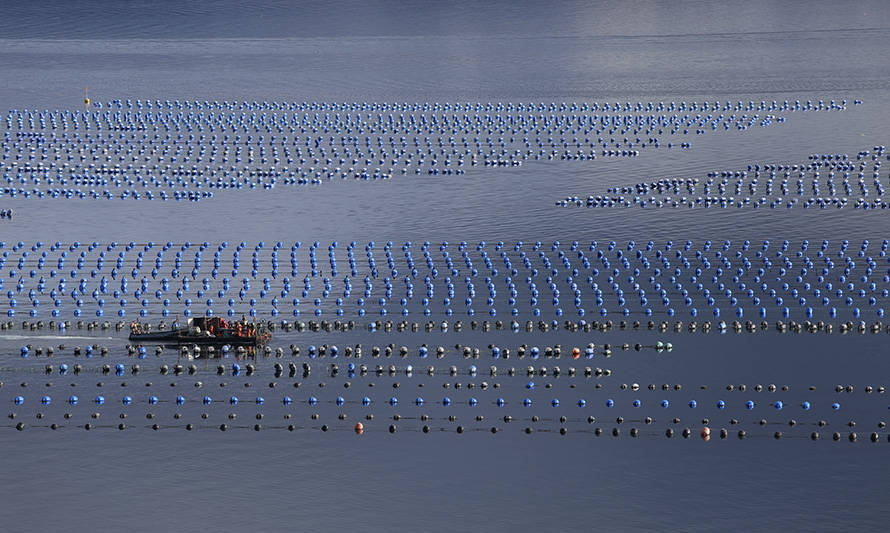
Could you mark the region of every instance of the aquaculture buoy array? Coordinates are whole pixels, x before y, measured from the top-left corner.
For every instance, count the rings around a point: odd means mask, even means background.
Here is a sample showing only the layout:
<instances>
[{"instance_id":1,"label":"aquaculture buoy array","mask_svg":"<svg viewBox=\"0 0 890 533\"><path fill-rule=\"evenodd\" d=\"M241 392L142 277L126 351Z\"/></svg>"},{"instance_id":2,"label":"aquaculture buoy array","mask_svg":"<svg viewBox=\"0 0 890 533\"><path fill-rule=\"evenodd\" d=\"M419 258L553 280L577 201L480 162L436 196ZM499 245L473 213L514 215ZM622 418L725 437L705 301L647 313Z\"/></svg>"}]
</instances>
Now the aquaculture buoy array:
<instances>
[{"instance_id":1,"label":"aquaculture buoy array","mask_svg":"<svg viewBox=\"0 0 890 533\"><path fill-rule=\"evenodd\" d=\"M354 320L373 329L402 321L439 323L488 321L520 331L525 321L538 321L556 329L565 323L588 331L593 322L654 323L687 320L713 321L718 329L760 329L759 323L769 319L780 329L805 320L821 331L864 329L880 333L890 290L889 240L874 243L824 240L792 242L708 240L628 242L475 243L375 243L357 244L285 242L248 244L210 243L84 243L0 242L0 312L8 318L53 319L216 316L338 321Z\"/></svg>"},{"instance_id":2,"label":"aquaculture buoy array","mask_svg":"<svg viewBox=\"0 0 890 533\"><path fill-rule=\"evenodd\" d=\"M102 357L99 361L74 355L62 346L44 365L0 367L0 404L8 407L7 423L0 427L22 431L124 430L135 431L306 431L362 434L409 432L435 433L552 434L592 437L700 438L721 437L858 441L861 430L863 442L890 442L884 416L888 403L885 386L835 384L817 396L817 386L795 388L786 384L701 384L616 382L606 371L571 366L575 354L585 351L579 346L565 350L568 366L558 366L556 349L549 350L550 361L530 361L528 366L475 366L465 347L441 348L443 359L458 358L451 366L410 364L396 354L416 350L391 346L342 351L342 361L335 360L336 346L327 346L329 361L276 350L273 355L241 357L226 353L199 359L162 360L172 354L155 353L146 361L141 351L130 348L122 359L118 350L92 349ZM373 361L394 357L398 364Z\"/></svg>"},{"instance_id":3,"label":"aquaculture buoy array","mask_svg":"<svg viewBox=\"0 0 890 533\"><path fill-rule=\"evenodd\" d=\"M890 184L890 174L881 179L881 161L890 160L883 145L869 150L862 150L854 158L844 154L812 154L808 163L788 164L750 164L746 170L726 170L709 172L706 177L667 177L618 188L610 188L605 195L588 196L585 200L575 196L556 201L559 206L585 206L589 208L634 207L713 208L820 208L888 209L884 182Z\"/></svg>"},{"instance_id":4,"label":"aquaculture buoy array","mask_svg":"<svg viewBox=\"0 0 890 533\"><path fill-rule=\"evenodd\" d=\"M0 125L5 126L0 143L0 195L21 198L144 199L196 201L212 197L218 190L271 189L278 185L317 185L335 179L379 180L398 175L455 175L474 167L514 167L528 161L555 160L591 161L599 157L635 157L647 148L691 148L691 140L664 141L722 131L740 131L782 123L793 113L845 111L847 100L731 102L499 103L354 103L116 100L105 103L94 102L85 110L10 110Z\"/></svg>"},{"instance_id":5,"label":"aquaculture buoy array","mask_svg":"<svg viewBox=\"0 0 890 533\"><path fill-rule=\"evenodd\" d=\"M2 431L226 431L346 433L351 438L417 433L680 439L703 441L759 439L890 443L885 385L835 383L839 376L764 384L655 382L665 365L694 353L694 334L890 334L884 315L890 295L890 240L643 240L497 241L267 241L27 242L4 236L0 244L0 336L7 358L0 365L0 404L7 408ZM847 111L847 100L608 103L355 103L120 100L100 103L84 95L84 110L11 110L0 122L0 196L18 200L38 198L204 200L219 192L320 184L329 180L379 180L408 175L439 176L553 160L576 161L636 157L649 148L692 148L692 136L771 127L801 113ZM559 206L630 207L886 208L882 161L890 158L881 145L856 154L814 154L798 164L756 163L743 170L723 170L696 177L664 177L606 190L604 195L561 199ZM160 346L140 343L185 324L197 335L238 323L265 336L251 343ZM0 220L12 220L12 209L2 209Z\"/></svg>"}]
</instances>

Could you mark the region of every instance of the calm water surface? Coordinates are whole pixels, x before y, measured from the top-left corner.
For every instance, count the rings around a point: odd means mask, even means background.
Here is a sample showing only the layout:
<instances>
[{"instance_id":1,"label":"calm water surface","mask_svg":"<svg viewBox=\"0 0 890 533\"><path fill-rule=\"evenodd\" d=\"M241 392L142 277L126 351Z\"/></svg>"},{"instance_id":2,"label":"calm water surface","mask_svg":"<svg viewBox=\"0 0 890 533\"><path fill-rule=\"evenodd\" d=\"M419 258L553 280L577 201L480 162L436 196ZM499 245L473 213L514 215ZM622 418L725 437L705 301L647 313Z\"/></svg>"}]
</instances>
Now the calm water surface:
<instances>
[{"instance_id":1,"label":"calm water surface","mask_svg":"<svg viewBox=\"0 0 890 533\"><path fill-rule=\"evenodd\" d=\"M801 113L768 128L693 137L691 150L652 149L633 159L528 162L520 168L478 169L461 176L400 176L384 182L340 182L270 191L223 191L201 203L0 199L0 207L16 209L16 219L0 222L0 239L11 241L321 240L466 241L781 239L882 239L890 236L887 212L792 210L596 210L555 208L554 200L661 177L701 177L712 170L741 170L754 163L804 163L811 153L850 153L889 143L890 17L883 2L753 2L742 5L687 3L436 3L344 2L270 3L263 9L218 0L200 3L38 2L6 7L0 25L0 109L66 109L79 107L85 85L94 99L470 102L596 102L711 100L864 100L842 113ZM346 432L158 431L1 431L0 522L4 531L487 530L518 531L556 530L877 529L887 523L887 445L771 438L765 430L747 441L593 437L589 434L521 434L517 425L510 431L436 434L368 432L360 438ZM751 337L669 335L677 347L671 356L614 356L611 395L619 382L680 383L710 406L728 383L787 383L795 400L836 401L835 384L890 385L884 337L791 337L770 333ZM433 334L429 344L587 343L575 334L493 334ZM275 343L418 343L413 336L304 337L282 334ZM850 409L828 421L837 428L859 413L872 429L876 399L853 394L843 400ZM666 336L650 333L613 332L592 337L594 342L650 342ZM21 377L4 374L0 401L9 406ZM0 337L0 348L12 365L23 340ZM93 378L68 379L89 395ZM489 406L478 411L491 420L500 413ZM103 342L121 351L126 341L117 338ZM158 416L169 420L173 407L160 407ZM552 393L571 394L563 380ZM378 408L383 420L393 409Z\"/></svg>"}]
</instances>

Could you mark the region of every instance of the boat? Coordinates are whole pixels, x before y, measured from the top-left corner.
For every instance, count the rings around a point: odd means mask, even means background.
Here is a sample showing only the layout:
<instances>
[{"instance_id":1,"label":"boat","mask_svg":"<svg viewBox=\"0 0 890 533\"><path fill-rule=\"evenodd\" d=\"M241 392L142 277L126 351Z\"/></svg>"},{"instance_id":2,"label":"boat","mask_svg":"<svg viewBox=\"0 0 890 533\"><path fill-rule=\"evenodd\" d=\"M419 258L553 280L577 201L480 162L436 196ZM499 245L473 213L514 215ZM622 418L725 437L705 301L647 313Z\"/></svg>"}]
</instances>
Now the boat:
<instances>
[{"instance_id":1,"label":"boat","mask_svg":"<svg viewBox=\"0 0 890 533\"><path fill-rule=\"evenodd\" d=\"M138 343L149 343L173 345L203 345L258 346L266 343L271 338L271 334L255 323L250 323L244 320L229 323L221 317L199 317L188 319L185 325L168 330L151 330L146 326L137 322L130 323L130 329L129 340Z\"/></svg>"}]
</instances>

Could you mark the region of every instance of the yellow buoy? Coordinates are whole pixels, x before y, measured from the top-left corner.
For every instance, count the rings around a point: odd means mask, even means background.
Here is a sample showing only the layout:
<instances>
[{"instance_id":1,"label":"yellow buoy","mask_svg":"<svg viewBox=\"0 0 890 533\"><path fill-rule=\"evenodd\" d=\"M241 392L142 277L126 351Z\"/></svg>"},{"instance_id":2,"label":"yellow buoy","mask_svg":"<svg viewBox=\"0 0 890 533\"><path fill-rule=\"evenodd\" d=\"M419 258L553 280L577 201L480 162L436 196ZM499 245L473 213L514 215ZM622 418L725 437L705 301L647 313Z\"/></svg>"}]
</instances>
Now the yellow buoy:
<instances>
[{"instance_id":1,"label":"yellow buoy","mask_svg":"<svg viewBox=\"0 0 890 533\"><path fill-rule=\"evenodd\" d=\"M85 95L84 100L85 106L88 107L90 106L91 101L88 95L88 88L85 87L84 92L85 90Z\"/></svg>"}]
</instances>

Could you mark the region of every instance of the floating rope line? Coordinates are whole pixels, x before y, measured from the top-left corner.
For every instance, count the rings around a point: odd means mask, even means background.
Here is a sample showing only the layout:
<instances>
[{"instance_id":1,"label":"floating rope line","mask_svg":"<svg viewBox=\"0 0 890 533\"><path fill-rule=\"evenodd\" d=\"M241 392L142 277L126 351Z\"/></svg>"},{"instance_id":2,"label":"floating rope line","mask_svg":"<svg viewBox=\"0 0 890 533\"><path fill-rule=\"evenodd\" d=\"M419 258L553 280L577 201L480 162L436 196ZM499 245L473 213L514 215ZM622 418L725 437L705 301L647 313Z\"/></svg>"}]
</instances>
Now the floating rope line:
<instances>
[{"instance_id":1,"label":"floating rope line","mask_svg":"<svg viewBox=\"0 0 890 533\"><path fill-rule=\"evenodd\" d=\"M555 331L582 333L639 330L680 333L749 333L768 332L791 333L854 333L867 334L890 333L890 324L879 320L869 323L862 321L830 322L805 320L799 323L793 320L759 321L688 321L635 321L609 319L601 321L565 321L561 322L528 321L524 324L514 321L468 321L466 328L462 320L423 323L403 321L376 321L361 325L353 321L287 321L256 320L257 326L269 331L308 333L343 333L361 330L371 333L384 332L415 333L479 331L511 331L515 333L533 333ZM121 321L113 325L109 322L61 321L22 321L21 330L33 334L2 333L15 331L18 327L12 320L0 323L0 338L36 340L108 340L116 338L98 335L80 336L68 333L75 329L90 332L124 331L127 324ZM199 355L203 352L218 353L225 349L232 351L243 347L232 348L221 345L187 346L180 348ZM169 325L163 319L155 325L139 322L144 331L165 331ZM61 335L52 335L48 330L56 330Z\"/></svg>"},{"instance_id":2,"label":"floating rope line","mask_svg":"<svg viewBox=\"0 0 890 533\"><path fill-rule=\"evenodd\" d=\"M466 359L476 359L485 358L507 360L512 358L547 359L592 359L598 356L607 358L613 356L613 351L654 351L658 354L673 352L674 347L671 342L658 341L654 344L630 343L615 344L607 343L597 345L593 341L582 347L576 346L564 350L561 344L539 346L523 344L513 349L494 344L479 348L457 344L451 350L441 345L434 348L425 344L410 348L405 345L397 346L393 343L383 346L375 345L368 347L360 343L346 346L342 350L335 344L308 345L302 349L295 343L286 348L266 345L259 352L259 356L280 358L288 356L295 358L303 356L310 359L327 358L335 359L340 357L359 359L363 357L380 358L442 359L451 356L459 355ZM182 346L177 349L165 350L163 346L156 346L150 351L146 346L129 344L125 347L127 356L145 359L151 354L159 358L165 353L188 359L207 358L238 358L257 357L257 352L249 353L231 348L227 345L219 346ZM29 344L21 346L19 352L22 359L62 356L68 348L64 345L52 346L36 346ZM83 347L75 346L70 350L71 356L89 359L95 356L110 357L109 347L101 345L87 345Z\"/></svg>"},{"instance_id":3,"label":"floating rope line","mask_svg":"<svg viewBox=\"0 0 890 533\"><path fill-rule=\"evenodd\" d=\"M206 374L240 376L251 376L255 374L294 377L300 375L307 378L313 370L309 362L298 366L294 363L267 365L258 368L258 364L237 362L228 365L218 364L214 366L178 363L174 365L162 364L156 369L138 364L127 365L123 363L86 366L79 363L70 364L46 365L42 368L14 366L0 368L0 373L26 373L61 376L87 374L97 374L122 376L155 373L162 375L201 375ZM370 365L349 363L342 368L336 364L315 366L317 372L332 377L344 376L349 378L371 376L433 376L437 375L454 376L520 377L524 376L583 377L610 375L612 371L598 368L585 367L578 369L570 366L563 369L558 366L528 366L523 368L490 366L482 367L471 365L464 367L453 365L447 367L425 366Z\"/></svg>"},{"instance_id":4,"label":"floating rope line","mask_svg":"<svg viewBox=\"0 0 890 533\"><path fill-rule=\"evenodd\" d=\"M279 431L310 431L342 433L349 432L361 435L372 432L393 434L400 433L412 433L501 434L526 435L557 434L563 436L578 436L584 438L610 436L617 438L628 436L633 439L640 438L668 438L681 437L686 440L698 436L704 442L712 441L712 436L724 440L734 435L740 440L752 439L799 440L816 441L829 438L818 431L809 432L805 429L780 431L735 429L731 430L724 427L712 430L711 426L702 426L699 430L686 427L681 429L667 428L662 432L645 428L598 427L583 429L570 429L565 426L556 427L542 427L526 426L518 430L505 426L490 426L480 427L459 425L453 426L432 426L425 424L421 426L394 424L382 427L358 423L351 427L347 425L331 426L327 424L308 426L293 424L244 424L222 423L217 425L188 423L118 424L104 424L89 422L84 424L64 423L44 423L32 424L18 422L0 427L19 431L48 429L53 431L98 430L209 431L251 430L256 432ZM836 442L843 440L855 443L860 441L878 443L884 440L890 444L890 434L877 432L864 433L861 440L858 431L833 431L829 437Z\"/></svg>"},{"instance_id":5,"label":"floating rope line","mask_svg":"<svg viewBox=\"0 0 890 533\"><path fill-rule=\"evenodd\" d=\"M256 396L252 398L245 398L234 395L224 398L214 398L208 394L198 397L188 397L179 393L173 398L160 397L152 394L140 399L126 394L114 399L103 394L96 395L92 400L98 407L104 405L106 400L127 406L142 404L152 405L167 404L183 405L190 401L199 402L205 406L228 404L234 406L244 401L262 405L267 402L266 396ZM316 406L326 404L339 406L349 405L369 407L378 403L387 404L392 407L401 405L398 396L375 400L369 396L349 400L341 396L328 400L323 400L313 395L301 398L284 395L276 398L267 398L272 403L279 403L284 406L299 405ZM486 400L471 396L464 400L464 405L471 407L486 405L502 408L518 405L527 408L535 406L539 402L528 397L518 400L509 400L502 397ZM420 396L403 401L421 409L426 403L447 407L460 405L459 401L449 396L426 398ZM774 400L758 407L781 411L786 408L807 412L820 407L819 403L805 400L796 405L787 405L781 400ZM727 402L721 399L716 401L713 407L720 411L736 409L740 411L755 411L759 405L753 400ZM20 394L12 398L11 403L17 406L28 404L51 405L54 400L53 396L45 394L38 399L30 399ZM650 402L634 399L625 402L624 407L631 406L634 410L643 408L645 403L650 403L666 410L673 406L667 398ZM581 409L593 407L592 402L584 398L577 398L567 403ZM71 395L66 398L55 398L75 407L82 399L76 395ZM697 400L691 399L678 404L689 409L695 409L702 407ZM826 402L822 410L840 411L843 405L836 401L831 403ZM612 397L602 401L601 406L609 410L619 407ZM557 408L563 403L558 398L552 398L541 403ZM481 391L490 390L492 394L499 393L499 388L491 389L479 387Z\"/></svg>"}]
</instances>

